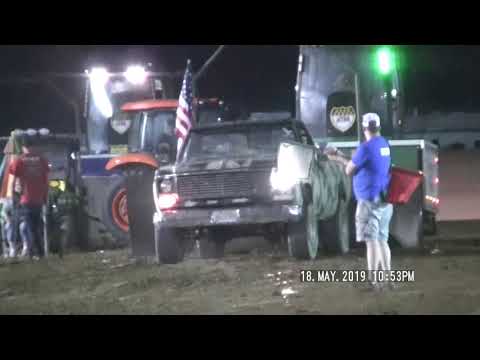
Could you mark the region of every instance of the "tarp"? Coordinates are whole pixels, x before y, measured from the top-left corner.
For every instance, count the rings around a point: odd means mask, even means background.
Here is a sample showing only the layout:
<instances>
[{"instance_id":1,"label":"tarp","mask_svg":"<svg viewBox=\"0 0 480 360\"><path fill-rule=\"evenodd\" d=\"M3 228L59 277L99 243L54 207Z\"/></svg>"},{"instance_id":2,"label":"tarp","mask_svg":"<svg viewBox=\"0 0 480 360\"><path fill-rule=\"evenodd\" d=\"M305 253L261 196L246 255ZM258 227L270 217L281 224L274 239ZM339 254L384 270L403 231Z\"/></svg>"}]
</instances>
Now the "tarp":
<instances>
[{"instance_id":1,"label":"tarp","mask_svg":"<svg viewBox=\"0 0 480 360\"><path fill-rule=\"evenodd\" d=\"M319 221L326 220L333 217L339 209L339 199L344 200L348 203L351 200L352 188L350 177L346 174L344 165L337 161L328 159L327 156L319 152L311 146L288 142L281 144L278 152L277 167L277 175L283 179L288 183L291 177L295 179L294 181L311 182L313 187L313 194L316 216Z\"/></svg>"},{"instance_id":2,"label":"tarp","mask_svg":"<svg viewBox=\"0 0 480 360\"><path fill-rule=\"evenodd\" d=\"M313 167L314 171L312 178L314 182L314 196L316 199L317 206L315 210L318 220L324 220L333 217L339 208L339 200L343 198L349 202L352 195L351 179L346 174L344 165L336 161L331 161L326 157L322 157L318 162L319 166Z\"/></svg>"}]
</instances>

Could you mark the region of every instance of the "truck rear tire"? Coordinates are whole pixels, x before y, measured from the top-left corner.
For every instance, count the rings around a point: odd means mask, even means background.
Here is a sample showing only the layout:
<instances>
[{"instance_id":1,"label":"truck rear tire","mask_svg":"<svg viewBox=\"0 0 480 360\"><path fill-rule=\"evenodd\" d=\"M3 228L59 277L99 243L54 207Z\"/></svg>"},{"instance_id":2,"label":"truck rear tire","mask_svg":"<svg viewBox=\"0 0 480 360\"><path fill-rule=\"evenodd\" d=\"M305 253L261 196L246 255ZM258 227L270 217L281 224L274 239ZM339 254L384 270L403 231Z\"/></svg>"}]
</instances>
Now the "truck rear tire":
<instances>
[{"instance_id":1,"label":"truck rear tire","mask_svg":"<svg viewBox=\"0 0 480 360\"><path fill-rule=\"evenodd\" d=\"M183 240L178 231L170 228L164 228L160 226L156 226L155 233L155 248L157 260L159 264L178 264L184 260L185 252Z\"/></svg>"},{"instance_id":2,"label":"truck rear tire","mask_svg":"<svg viewBox=\"0 0 480 360\"><path fill-rule=\"evenodd\" d=\"M334 217L330 219L321 222L320 230L323 238L326 250L331 253L338 255L344 255L350 251L350 230L349 211L350 213L349 204L344 200L340 200L339 205Z\"/></svg>"},{"instance_id":3,"label":"truck rear tire","mask_svg":"<svg viewBox=\"0 0 480 360\"><path fill-rule=\"evenodd\" d=\"M221 238L221 235L215 232L210 232L206 237L202 237L199 242L200 250L200 255L202 259L219 259L223 258L225 254L225 250L226 240L223 238Z\"/></svg>"},{"instance_id":4,"label":"truck rear tire","mask_svg":"<svg viewBox=\"0 0 480 360\"><path fill-rule=\"evenodd\" d=\"M318 236L318 222L315 216L315 212L313 202L311 201L305 208L304 218L298 223L290 223L288 226L288 244L290 256L291 256L298 260L312 260L317 257L319 245Z\"/></svg>"}]
</instances>

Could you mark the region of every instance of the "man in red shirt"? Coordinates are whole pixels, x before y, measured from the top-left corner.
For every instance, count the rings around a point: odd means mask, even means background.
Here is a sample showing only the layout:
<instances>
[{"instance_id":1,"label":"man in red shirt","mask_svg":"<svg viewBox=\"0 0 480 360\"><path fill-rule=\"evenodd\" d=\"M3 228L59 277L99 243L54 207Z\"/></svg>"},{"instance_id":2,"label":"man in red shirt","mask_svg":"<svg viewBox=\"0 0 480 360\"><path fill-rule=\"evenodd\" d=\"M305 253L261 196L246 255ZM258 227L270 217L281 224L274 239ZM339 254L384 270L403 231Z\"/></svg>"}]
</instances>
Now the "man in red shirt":
<instances>
[{"instance_id":1,"label":"man in red shirt","mask_svg":"<svg viewBox=\"0 0 480 360\"><path fill-rule=\"evenodd\" d=\"M24 136L22 147L23 154L10 165L9 171L14 177L12 184L12 194L15 194L15 183L19 180L21 190L20 201L21 212L26 225L26 231L28 254L33 259L33 246L36 246L39 257L44 257L44 250L41 239L42 207L47 203L48 189L48 178L49 168L48 161L42 156L35 151L33 139L29 136Z\"/></svg>"}]
</instances>

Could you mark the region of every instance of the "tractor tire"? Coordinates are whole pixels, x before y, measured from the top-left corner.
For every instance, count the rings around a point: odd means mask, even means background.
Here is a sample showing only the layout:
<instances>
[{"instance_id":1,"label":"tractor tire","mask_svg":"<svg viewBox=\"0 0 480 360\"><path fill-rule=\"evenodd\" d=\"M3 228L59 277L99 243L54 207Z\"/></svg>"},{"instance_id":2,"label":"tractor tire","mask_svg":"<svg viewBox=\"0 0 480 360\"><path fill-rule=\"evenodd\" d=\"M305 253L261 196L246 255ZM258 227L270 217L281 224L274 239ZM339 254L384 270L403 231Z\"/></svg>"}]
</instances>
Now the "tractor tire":
<instances>
[{"instance_id":1,"label":"tractor tire","mask_svg":"<svg viewBox=\"0 0 480 360\"><path fill-rule=\"evenodd\" d=\"M107 195L106 200L104 204L102 220L108 231L112 234L115 239L115 245L124 246L128 245L129 239L129 225L127 207L127 192L126 181L122 176L113 180L106 193Z\"/></svg>"},{"instance_id":2,"label":"tractor tire","mask_svg":"<svg viewBox=\"0 0 480 360\"><path fill-rule=\"evenodd\" d=\"M349 216L350 210L349 204L344 200L340 198L338 208L333 218L321 222L320 228L325 247L328 252L337 255L342 255L347 254L350 250L351 239L350 232L351 225Z\"/></svg>"},{"instance_id":3,"label":"tractor tire","mask_svg":"<svg viewBox=\"0 0 480 360\"><path fill-rule=\"evenodd\" d=\"M157 261L159 264L163 264L172 265L177 264L183 261L185 256L185 252L183 240L180 233L174 229L161 227L163 226L155 225L155 249Z\"/></svg>"},{"instance_id":4,"label":"tractor tire","mask_svg":"<svg viewBox=\"0 0 480 360\"><path fill-rule=\"evenodd\" d=\"M313 260L317 258L319 246L318 227L318 222L315 216L314 206L312 201L309 201L307 205L305 205L305 213L303 219L298 223L290 223L287 230L289 255L298 260Z\"/></svg>"},{"instance_id":5,"label":"tractor tire","mask_svg":"<svg viewBox=\"0 0 480 360\"><path fill-rule=\"evenodd\" d=\"M200 253L201 259L222 259L225 255L225 251L226 239L222 238L220 234L214 231L210 231L207 237L202 237L199 241Z\"/></svg>"}]
</instances>

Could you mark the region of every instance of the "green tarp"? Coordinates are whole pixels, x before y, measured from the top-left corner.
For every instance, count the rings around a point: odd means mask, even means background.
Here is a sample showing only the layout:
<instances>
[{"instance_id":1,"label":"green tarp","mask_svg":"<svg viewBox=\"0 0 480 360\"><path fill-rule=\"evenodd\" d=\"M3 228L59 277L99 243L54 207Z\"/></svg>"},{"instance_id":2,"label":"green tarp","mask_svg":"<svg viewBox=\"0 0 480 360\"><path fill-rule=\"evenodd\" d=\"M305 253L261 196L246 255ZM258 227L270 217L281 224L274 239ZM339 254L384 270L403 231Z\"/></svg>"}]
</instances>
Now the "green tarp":
<instances>
[{"instance_id":1,"label":"green tarp","mask_svg":"<svg viewBox=\"0 0 480 360\"><path fill-rule=\"evenodd\" d=\"M319 166L315 166L313 175L314 189L314 202L316 205L316 215L319 220L324 220L333 217L339 208L339 200L345 200L350 203L352 192L351 179L346 174L344 165L336 161L332 161L325 157L322 157L318 162Z\"/></svg>"}]
</instances>

